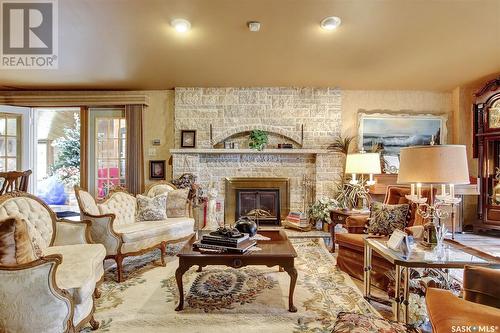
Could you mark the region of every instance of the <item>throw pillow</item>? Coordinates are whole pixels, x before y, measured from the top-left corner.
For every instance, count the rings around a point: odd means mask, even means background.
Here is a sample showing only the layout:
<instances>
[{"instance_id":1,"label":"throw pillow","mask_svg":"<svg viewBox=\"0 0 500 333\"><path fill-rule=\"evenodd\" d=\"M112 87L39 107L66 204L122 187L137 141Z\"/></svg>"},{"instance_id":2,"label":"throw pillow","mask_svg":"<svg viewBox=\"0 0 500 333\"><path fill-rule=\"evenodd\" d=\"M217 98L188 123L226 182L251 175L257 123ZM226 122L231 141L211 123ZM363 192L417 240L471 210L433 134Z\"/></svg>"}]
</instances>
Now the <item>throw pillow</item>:
<instances>
[{"instance_id":1,"label":"throw pillow","mask_svg":"<svg viewBox=\"0 0 500 333\"><path fill-rule=\"evenodd\" d=\"M156 221L165 220L167 217L166 211L167 207L167 195L163 194L162 195L156 196L152 198L145 196L141 195L137 195L137 209L138 207L137 220L140 221Z\"/></svg>"},{"instance_id":2,"label":"throw pillow","mask_svg":"<svg viewBox=\"0 0 500 333\"><path fill-rule=\"evenodd\" d=\"M0 265L11 266L28 263L37 259L37 257L34 252L28 231L27 223L23 220L18 218L8 218L0 222Z\"/></svg>"},{"instance_id":3,"label":"throw pillow","mask_svg":"<svg viewBox=\"0 0 500 333\"><path fill-rule=\"evenodd\" d=\"M360 333L378 333L382 332L399 333L415 333L419 332L418 330L409 325L373 316L356 313L346 312L340 312L334 325L332 333L349 333L353 332Z\"/></svg>"},{"instance_id":4,"label":"throw pillow","mask_svg":"<svg viewBox=\"0 0 500 333\"><path fill-rule=\"evenodd\" d=\"M406 226L408 213L409 209L409 205L407 204L390 205L377 202L373 202L371 206L370 217L368 224L368 233L386 235L390 235L396 229L404 230Z\"/></svg>"},{"instance_id":5,"label":"throw pillow","mask_svg":"<svg viewBox=\"0 0 500 333\"><path fill-rule=\"evenodd\" d=\"M166 211L168 217L186 217L186 207L188 202L189 188L184 189L178 189L168 192L167 206Z\"/></svg>"}]
</instances>

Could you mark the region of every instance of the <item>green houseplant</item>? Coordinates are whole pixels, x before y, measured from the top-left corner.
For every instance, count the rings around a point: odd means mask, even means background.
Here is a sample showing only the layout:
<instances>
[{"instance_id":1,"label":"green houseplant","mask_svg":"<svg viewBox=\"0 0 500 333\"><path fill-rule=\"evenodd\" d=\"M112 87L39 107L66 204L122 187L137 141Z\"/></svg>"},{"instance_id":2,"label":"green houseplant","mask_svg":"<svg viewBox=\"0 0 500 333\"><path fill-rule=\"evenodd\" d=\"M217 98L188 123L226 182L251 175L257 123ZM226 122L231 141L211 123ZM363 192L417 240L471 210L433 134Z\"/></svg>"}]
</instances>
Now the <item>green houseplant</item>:
<instances>
[{"instance_id":1,"label":"green houseplant","mask_svg":"<svg viewBox=\"0 0 500 333\"><path fill-rule=\"evenodd\" d=\"M262 151L267 143L268 143L268 136L266 132L261 130L252 130L250 133L250 140L249 145L251 149L255 149L259 151Z\"/></svg>"}]
</instances>

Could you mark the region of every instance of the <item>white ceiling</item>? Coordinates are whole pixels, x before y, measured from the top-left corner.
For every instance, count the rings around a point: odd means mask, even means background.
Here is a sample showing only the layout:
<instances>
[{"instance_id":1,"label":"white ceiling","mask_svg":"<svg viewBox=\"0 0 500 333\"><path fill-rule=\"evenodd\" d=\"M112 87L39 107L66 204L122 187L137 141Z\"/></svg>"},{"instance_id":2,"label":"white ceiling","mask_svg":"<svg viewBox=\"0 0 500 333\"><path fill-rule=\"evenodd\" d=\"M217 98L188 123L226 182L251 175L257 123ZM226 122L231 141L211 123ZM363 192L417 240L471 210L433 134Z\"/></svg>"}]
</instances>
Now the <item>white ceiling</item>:
<instances>
[{"instance_id":1,"label":"white ceiling","mask_svg":"<svg viewBox=\"0 0 500 333\"><path fill-rule=\"evenodd\" d=\"M457 86L500 71L500 0L141 0L59 0L59 70L0 70L0 85L4 88L43 89L168 89L177 86L338 86L345 89L395 89L450 90ZM320 19L332 15L341 16L343 23L335 32L325 32L319 28ZM169 25L170 20L179 17L189 19L193 29L185 35L178 34ZM258 20L263 24L260 33L250 33L245 26L248 20Z\"/></svg>"}]
</instances>

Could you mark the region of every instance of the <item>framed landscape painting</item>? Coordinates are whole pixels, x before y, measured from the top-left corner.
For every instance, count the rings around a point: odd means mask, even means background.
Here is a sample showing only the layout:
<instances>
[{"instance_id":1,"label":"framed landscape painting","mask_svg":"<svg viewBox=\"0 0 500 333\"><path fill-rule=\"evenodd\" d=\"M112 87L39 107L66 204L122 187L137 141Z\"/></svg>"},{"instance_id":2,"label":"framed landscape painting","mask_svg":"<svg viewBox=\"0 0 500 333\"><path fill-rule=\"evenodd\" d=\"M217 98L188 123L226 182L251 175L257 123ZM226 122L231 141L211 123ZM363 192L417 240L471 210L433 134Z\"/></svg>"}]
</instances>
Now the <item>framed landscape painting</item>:
<instances>
[{"instance_id":1,"label":"framed landscape painting","mask_svg":"<svg viewBox=\"0 0 500 333\"><path fill-rule=\"evenodd\" d=\"M429 145L433 140L435 144L446 144L447 131L446 126L447 116L443 115L394 113L358 113L359 129L359 137L358 144L360 150L370 151L374 145L379 145L382 149L382 155L387 155L398 156L401 148L406 147L420 145Z\"/></svg>"}]
</instances>

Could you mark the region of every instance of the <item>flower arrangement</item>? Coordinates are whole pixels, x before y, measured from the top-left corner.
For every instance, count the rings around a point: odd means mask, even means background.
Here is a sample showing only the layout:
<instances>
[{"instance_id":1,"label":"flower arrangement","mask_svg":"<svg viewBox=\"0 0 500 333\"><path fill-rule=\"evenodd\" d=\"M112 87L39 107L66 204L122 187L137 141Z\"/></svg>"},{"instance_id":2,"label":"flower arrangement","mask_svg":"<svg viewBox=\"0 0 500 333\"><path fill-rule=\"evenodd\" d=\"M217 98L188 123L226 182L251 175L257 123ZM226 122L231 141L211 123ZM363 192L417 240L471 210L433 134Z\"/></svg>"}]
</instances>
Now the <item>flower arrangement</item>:
<instances>
[{"instance_id":1,"label":"flower arrangement","mask_svg":"<svg viewBox=\"0 0 500 333\"><path fill-rule=\"evenodd\" d=\"M337 200L330 198L321 198L314 203L308 210L309 217L316 221L320 220L325 222L329 224L332 222L330 216L330 211L334 209L339 208L339 204Z\"/></svg>"}]
</instances>

